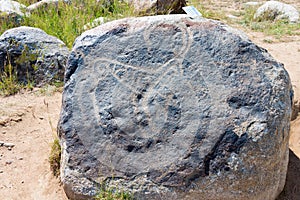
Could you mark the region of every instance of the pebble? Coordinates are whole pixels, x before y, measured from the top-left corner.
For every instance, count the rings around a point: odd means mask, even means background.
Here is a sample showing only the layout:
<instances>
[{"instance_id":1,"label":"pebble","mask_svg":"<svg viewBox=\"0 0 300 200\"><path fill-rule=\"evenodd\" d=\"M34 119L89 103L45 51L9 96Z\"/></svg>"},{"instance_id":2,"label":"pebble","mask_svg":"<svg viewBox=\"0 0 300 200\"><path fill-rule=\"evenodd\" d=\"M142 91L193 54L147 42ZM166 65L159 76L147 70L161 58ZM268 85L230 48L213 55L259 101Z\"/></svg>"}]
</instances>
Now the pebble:
<instances>
[{"instance_id":1,"label":"pebble","mask_svg":"<svg viewBox=\"0 0 300 200\"><path fill-rule=\"evenodd\" d=\"M249 6L257 6L261 4L260 2L256 2L252 1L254 2L248 2L244 3L244 5Z\"/></svg>"},{"instance_id":2,"label":"pebble","mask_svg":"<svg viewBox=\"0 0 300 200\"><path fill-rule=\"evenodd\" d=\"M227 17L231 19L238 19L238 17L230 14L228 14Z\"/></svg>"},{"instance_id":3,"label":"pebble","mask_svg":"<svg viewBox=\"0 0 300 200\"><path fill-rule=\"evenodd\" d=\"M3 170L0 170L0 174L4 172Z\"/></svg>"},{"instance_id":4,"label":"pebble","mask_svg":"<svg viewBox=\"0 0 300 200\"><path fill-rule=\"evenodd\" d=\"M8 165L12 164L12 161L6 161L6 165Z\"/></svg>"},{"instance_id":5,"label":"pebble","mask_svg":"<svg viewBox=\"0 0 300 200\"><path fill-rule=\"evenodd\" d=\"M23 160L23 157L20 157L19 160Z\"/></svg>"},{"instance_id":6,"label":"pebble","mask_svg":"<svg viewBox=\"0 0 300 200\"><path fill-rule=\"evenodd\" d=\"M0 141L0 146L3 146L5 143L2 141Z\"/></svg>"},{"instance_id":7,"label":"pebble","mask_svg":"<svg viewBox=\"0 0 300 200\"><path fill-rule=\"evenodd\" d=\"M11 148L15 146L15 144L11 143L5 143L3 144L4 146L9 148L10 147Z\"/></svg>"},{"instance_id":8,"label":"pebble","mask_svg":"<svg viewBox=\"0 0 300 200\"><path fill-rule=\"evenodd\" d=\"M6 131L2 131L2 134L6 134Z\"/></svg>"}]
</instances>

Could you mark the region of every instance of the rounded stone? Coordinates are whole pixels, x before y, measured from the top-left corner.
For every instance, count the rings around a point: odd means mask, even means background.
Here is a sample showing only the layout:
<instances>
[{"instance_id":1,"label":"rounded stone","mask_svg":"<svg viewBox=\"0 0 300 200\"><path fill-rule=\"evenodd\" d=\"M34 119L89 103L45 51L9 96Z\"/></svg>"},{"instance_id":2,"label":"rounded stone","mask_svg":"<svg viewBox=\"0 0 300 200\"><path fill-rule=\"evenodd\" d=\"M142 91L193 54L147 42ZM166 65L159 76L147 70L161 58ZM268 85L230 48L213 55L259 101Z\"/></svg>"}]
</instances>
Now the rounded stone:
<instances>
[{"instance_id":1,"label":"rounded stone","mask_svg":"<svg viewBox=\"0 0 300 200\"><path fill-rule=\"evenodd\" d=\"M292 92L289 76L281 64L276 62L266 51L252 43L244 34L221 23L203 18L190 19L185 15L173 15L125 19L107 23L84 33L77 39L69 59L65 77L66 84L63 95L63 105L59 125L59 131L63 149L62 158L62 181L69 197L76 199L87 199L96 194L100 184L131 192L137 199L254 199L273 199L283 188L287 166L288 137Z\"/></svg>"}]
</instances>

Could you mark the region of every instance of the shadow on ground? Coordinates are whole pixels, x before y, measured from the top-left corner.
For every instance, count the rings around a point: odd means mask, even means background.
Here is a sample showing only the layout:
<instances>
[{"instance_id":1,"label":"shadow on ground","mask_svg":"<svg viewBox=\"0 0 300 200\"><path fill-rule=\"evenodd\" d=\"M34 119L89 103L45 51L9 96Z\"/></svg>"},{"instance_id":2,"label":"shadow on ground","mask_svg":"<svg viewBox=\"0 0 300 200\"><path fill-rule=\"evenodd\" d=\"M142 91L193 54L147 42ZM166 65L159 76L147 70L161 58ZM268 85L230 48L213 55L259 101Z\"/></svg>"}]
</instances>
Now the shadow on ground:
<instances>
[{"instance_id":1,"label":"shadow on ground","mask_svg":"<svg viewBox=\"0 0 300 200\"><path fill-rule=\"evenodd\" d=\"M300 175L300 160L290 149L289 154L289 160L287 176L286 183L283 191L276 200L300 200L300 183L299 179Z\"/></svg>"}]
</instances>

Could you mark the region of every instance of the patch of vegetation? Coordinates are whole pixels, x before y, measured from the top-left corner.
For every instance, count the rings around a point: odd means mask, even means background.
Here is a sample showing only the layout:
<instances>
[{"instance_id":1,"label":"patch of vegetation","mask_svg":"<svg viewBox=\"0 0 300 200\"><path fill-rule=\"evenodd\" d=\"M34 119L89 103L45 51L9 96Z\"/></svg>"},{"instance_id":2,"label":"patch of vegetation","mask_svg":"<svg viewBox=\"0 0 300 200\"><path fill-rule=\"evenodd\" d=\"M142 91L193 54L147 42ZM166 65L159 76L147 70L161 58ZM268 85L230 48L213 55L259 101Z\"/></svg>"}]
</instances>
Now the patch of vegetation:
<instances>
[{"instance_id":1,"label":"patch of vegetation","mask_svg":"<svg viewBox=\"0 0 300 200\"><path fill-rule=\"evenodd\" d=\"M46 5L34 11L29 15L25 16L18 24L15 20L8 18L0 20L0 35L6 30L13 27L22 26L29 26L39 28L43 30L47 33L56 37L63 41L70 49L74 41L76 37L77 37L84 31L83 26L86 24L90 23L95 19L100 17L104 17L107 21L127 17L133 15L133 9L126 3L122 1L116 0L98 0L100 1L92 0L88 0L84 1L80 0L73 0L68 3L66 3L63 1ZM21 0L18 2L28 5L34 1L26 0Z\"/></svg>"},{"instance_id":2,"label":"patch of vegetation","mask_svg":"<svg viewBox=\"0 0 300 200\"><path fill-rule=\"evenodd\" d=\"M55 127L54 127L49 113L49 105L47 101L45 100L44 99L44 104L46 107L46 108L48 115L48 121L52 132L53 138L54 138L52 143L51 144L51 149L49 157L50 170L51 170L54 176L58 177L60 174L61 155L61 151L62 151L58 136L57 135L57 131Z\"/></svg>"},{"instance_id":3,"label":"patch of vegetation","mask_svg":"<svg viewBox=\"0 0 300 200\"><path fill-rule=\"evenodd\" d=\"M18 82L17 77L17 72L12 70L14 69L13 68L9 60L8 63L4 65L4 71L0 73L0 95L5 96L7 96L15 94L19 92L24 86Z\"/></svg>"},{"instance_id":4,"label":"patch of vegetation","mask_svg":"<svg viewBox=\"0 0 300 200\"><path fill-rule=\"evenodd\" d=\"M98 194L94 197L94 200L133 200L133 198L131 194L123 191L120 191L116 188L107 188L106 184L104 183Z\"/></svg>"},{"instance_id":5,"label":"patch of vegetation","mask_svg":"<svg viewBox=\"0 0 300 200\"><path fill-rule=\"evenodd\" d=\"M59 141L60 140L56 137L53 142L51 146L51 150L49 158L50 168L54 176L58 177L60 174L60 169L61 151L61 147Z\"/></svg>"},{"instance_id":6,"label":"patch of vegetation","mask_svg":"<svg viewBox=\"0 0 300 200\"><path fill-rule=\"evenodd\" d=\"M268 35L273 35L278 37L279 38L284 35L300 35L300 23L289 23L287 19L275 20L274 21L274 16L267 13L263 16L257 19L254 19L254 15L256 11L257 7L254 7L250 8L246 8L242 16L242 20L241 20L240 24L247 28L249 28L254 31L257 31L262 32Z\"/></svg>"}]
</instances>

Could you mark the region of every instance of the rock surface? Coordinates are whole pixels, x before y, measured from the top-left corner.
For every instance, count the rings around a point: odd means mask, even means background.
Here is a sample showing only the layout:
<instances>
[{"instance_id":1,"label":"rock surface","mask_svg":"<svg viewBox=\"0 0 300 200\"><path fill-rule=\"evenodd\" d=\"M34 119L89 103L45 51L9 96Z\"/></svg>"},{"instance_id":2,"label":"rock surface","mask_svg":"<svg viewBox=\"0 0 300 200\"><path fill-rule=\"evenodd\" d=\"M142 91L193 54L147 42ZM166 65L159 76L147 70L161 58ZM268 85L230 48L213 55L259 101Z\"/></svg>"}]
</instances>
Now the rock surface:
<instances>
[{"instance_id":1,"label":"rock surface","mask_svg":"<svg viewBox=\"0 0 300 200\"><path fill-rule=\"evenodd\" d=\"M33 4L31 4L31 5L27 7L27 10L29 13L40 9L43 8L47 8L47 6L52 5L56 5L58 6L59 1L62 1L66 3L70 3L71 0L42 0L37 2Z\"/></svg>"},{"instance_id":2,"label":"rock surface","mask_svg":"<svg viewBox=\"0 0 300 200\"><path fill-rule=\"evenodd\" d=\"M288 135L290 126L292 89L289 77L282 64L278 63L263 49L255 45L242 33L218 22L201 18L190 19L185 15L161 16L125 19L107 23L84 33L76 40L66 68L62 110L58 127L62 148L61 178L67 195L73 199L89 199L96 194L102 184L132 193L136 199L185 199L272 200L282 191L285 181L288 159Z\"/></svg>"},{"instance_id":3,"label":"rock surface","mask_svg":"<svg viewBox=\"0 0 300 200\"><path fill-rule=\"evenodd\" d=\"M29 27L19 27L8 30L0 36L0 71L3 72L5 66L11 63L14 69L17 69L18 80L23 83L27 83L30 81L34 81L35 85L39 86L45 83L50 83L57 80L62 81L64 74L66 62L70 52L63 42L53 36L50 36L40 29Z\"/></svg>"},{"instance_id":4,"label":"rock surface","mask_svg":"<svg viewBox=\"0 0 300 200\"><path fill-rule=\"evenodd\" d=\"M22 10L23 8L25 12L26 6L15 1L7 0L0 0L0 14L3 13L5 13L9 15L14 14L12 15L16 14L21 16L25 15L24 14Z\"/></svg>"},{"instance_id":5,"label":"rock surface","mask_svg":"<svg viewBox=\"0 0 300 200\"><path fill-rule=\"evenodd\" d=\"M187 5L186 0L126 0L126 1L134 6L136 12L141 13L147 13L154 14L152 13L159 14L175 14L184 13L183 9L181 8Z\"/></svg>"},{"instance_id":6,"label":"rock surface","mask_svg":"<svg viewBox=\"0 0 300 200\"><path fill-rule=\"evenodd\" d=\"M271 20L288 19L291 23L295 23L299 22L299 13L296 8L291 5L276 1L267 1L267 2L258 8L254 16L254 18L262 21L263 20Z\"/></svg>"}]
</instances>

